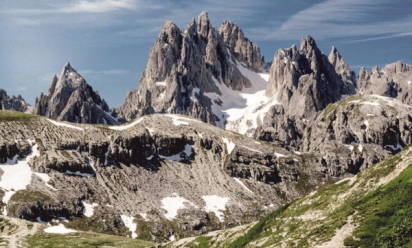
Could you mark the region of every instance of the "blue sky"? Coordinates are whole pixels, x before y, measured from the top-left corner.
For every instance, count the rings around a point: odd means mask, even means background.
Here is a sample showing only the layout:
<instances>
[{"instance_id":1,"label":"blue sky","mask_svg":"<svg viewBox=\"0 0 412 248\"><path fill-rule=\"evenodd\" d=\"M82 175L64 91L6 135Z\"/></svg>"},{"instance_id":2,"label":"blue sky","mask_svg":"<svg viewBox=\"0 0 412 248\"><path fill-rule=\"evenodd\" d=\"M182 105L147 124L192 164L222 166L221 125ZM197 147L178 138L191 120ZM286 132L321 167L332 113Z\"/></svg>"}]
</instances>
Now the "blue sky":
<instances>
[{"instance_id":1,"label":"blue sky","mask_svg":"<svg viewBox=\"0 0 412 248\"><path fill-rule=\"evenodd\" d=\"M46 92L53 74L59 74L63 66L68 60L107 101L113 107L119 106L129 90L136 88L141 73L144 69L150 49L164 21L171 20L182 28L203 10L208 11L214 26L219 27L224 20L230 20L239 24L249 38L260 46L267 61L272 59L277 49L298 44L302 36L313 35L323 52L328 53L331 46L335 44L355 72L362 66L382 65L399 60L412 64L412 0L264 0L228 0L224 1L218 0L80 0L1 0L0 12L0 87L12 94L22 94L31 104L41 92Z\"/></svg>"}]
</instances>

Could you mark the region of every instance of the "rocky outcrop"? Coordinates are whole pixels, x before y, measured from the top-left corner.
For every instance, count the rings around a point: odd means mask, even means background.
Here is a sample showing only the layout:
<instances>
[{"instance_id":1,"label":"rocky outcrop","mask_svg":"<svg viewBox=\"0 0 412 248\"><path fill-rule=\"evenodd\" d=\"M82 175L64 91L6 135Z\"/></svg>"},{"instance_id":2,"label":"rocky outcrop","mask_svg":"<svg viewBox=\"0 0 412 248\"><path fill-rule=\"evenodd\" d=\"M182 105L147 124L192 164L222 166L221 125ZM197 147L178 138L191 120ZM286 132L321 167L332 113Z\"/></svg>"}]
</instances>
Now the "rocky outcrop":
<instances>
[{"instance_id":1,"label":"rocky outcrop","mask_svg":"<svg viewBox=\"0 0 412 248\"><path fill-rule=\"evenodd\" d=\"M257 47L245 38L242 32L236 26L227 24L222 28L220 34L211 24L206 12L202 12L196 21L194 20L187 25L183 32L174 24L170 22L165 23L156 41L151 50L146 68L140 81L138 89L129 93L123 105L119 110L120 116L127 120L131 120L143 115L155 113L177 113L187 115L209 123L216 124L224 121L224 117L216 115L212 110L213 100L205 94L213 94L222 95L221 88L227 88L238 91L252 87L252 83L242 70L262 71L263 60Z\"/></svg>"},{"instance_id":2,"label":"rocky outcrop","mask_svg":"<svg viewBox=\"0 0 412 248\"><path fill-rule=\"evenodd\" d=\"M286 112L291 115L303 117L308 117L325 108L328 104L333 103L341 99L342 95L352 94L355 93L355 86L353 81L343 81L342 78L345 73L350 73L348 70L340 68L345 64L334 48L330 57L332 64L326 56L322 54L313 38L309 36L302 40L301 44L299 49L294 46L287 49L282 49L277 52L273 61L270 72L270 77L266 94L271 95L276 95L280 102L285 108Z\"/></svg>"},{"instance_id":3,"label":"rocky outcrop","mask_svg":"<svg viewBox=\"0 0 412 248\"><path fill-rule=\"evenodd\" d=\"M405 62L397 62L385 66L382 70L375 66L369 73L365 68L361 68L359 74L359 94L373 94L395 98L407 104L412 105L412 97L410 93L412 85L412 66L404 63Z\"/></svg>"},{"instance_id":4,"label":"rocky outcrop","mask_svg":"<svg viewBox=\"0 0 412 248\"><path fill-rule=\"evenodd\" d=\"M21 95L15 96L8 96L7 92L5 90L1 89L0 90L0 110L12 110L21 112L25 112L29 110L30 109L30 105L25 101Z\"/></svg>"},{"instance_id":5,"label":"rocky outcrop","mask_svg":"<svg viewBox=\"0 0 412 248\"><path fill-rule=\"evenodd\" d=\"M263 57L260 52L260 48L254 43L248 40L239 26L234 23L229 21L225 21L221 26L219 30L220 34L223 38L223 40L230 50L238 60L242 61L249 67L259 72L264 71L264 62Z\"/></svg>"},{"instance_id":6,"label":"rocky outcrop","mask_svg":"<svg viewBox=\"0 0 412 248\"><path fill-rule=\"evenodd\" d=\"M55 120L79 123L106 124L117 124L118 122L111 112L105 101L92 88L80 74L67 63L64 67L60 75L60 77L54 76L47 95L42 94L36 99L36 103L34 109L35 114L44 116Z\"/></svg>"},{"instance_id":7,"label":"rocky outcrop","mask_svg":"<svg viewBox=\"0 0 412 248\"><path fill-rule=\"evenodd\" d=\"M285 49L280 49L276 54L273 61L270 72L270 76L266 91L266 95L277 98L277 104L273 106L266 112L262 123L256 128L255 137L269 141L288 149L300 150L305 131L308 127L316 125L315 121L318 114L330 104L334 103L349 95L355 94L356 90L356 86L353 75L339 53L337 52L336 48L332 48L329 57L325 56L318 48L314 39L310 36L303 39L299 49L295 46Z\"/></svg>"}]
</instances>

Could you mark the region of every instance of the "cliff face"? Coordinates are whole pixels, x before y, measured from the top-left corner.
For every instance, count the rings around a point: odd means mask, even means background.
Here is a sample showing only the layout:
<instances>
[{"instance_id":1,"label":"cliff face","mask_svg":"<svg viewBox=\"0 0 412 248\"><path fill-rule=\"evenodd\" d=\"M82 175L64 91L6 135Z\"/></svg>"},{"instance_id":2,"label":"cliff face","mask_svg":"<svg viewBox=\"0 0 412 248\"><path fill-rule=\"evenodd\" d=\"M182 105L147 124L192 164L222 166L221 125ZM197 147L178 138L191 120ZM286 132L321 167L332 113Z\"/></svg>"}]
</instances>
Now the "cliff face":
<instances>
[{"instance_id":1,"label":"cliff face","mask_svg":"<svg viewBox=\"0 0 412 248\"><path fill-rule=\"evenodd\" d=\"M42 94L36 99L36 103L34 109L34 113L40 115L53 119L78 123L109 124L116 124L117 120L112 114L107 104L92 88L80 74L75 71L68 62L64 67L60 75L60 77L54 76L47 95Z\"/></svg>"}]
</instances>

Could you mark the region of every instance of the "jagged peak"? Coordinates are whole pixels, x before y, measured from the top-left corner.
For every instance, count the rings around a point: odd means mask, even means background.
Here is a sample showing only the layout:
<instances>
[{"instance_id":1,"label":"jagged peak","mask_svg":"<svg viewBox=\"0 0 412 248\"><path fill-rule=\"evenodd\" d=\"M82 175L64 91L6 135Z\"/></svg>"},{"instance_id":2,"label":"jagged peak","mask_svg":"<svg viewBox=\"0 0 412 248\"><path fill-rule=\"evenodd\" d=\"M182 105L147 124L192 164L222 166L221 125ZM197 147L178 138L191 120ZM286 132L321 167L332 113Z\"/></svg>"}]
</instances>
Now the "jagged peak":
<instances>
[{"instance_id":1,"label":"jagged peak","mask_svg":"<svg viewBox=\"0 0 412 248\"><path fill-rule=\"evenodd\" d=\"M207 11L203 11L198 15L198 19L199 23L203 21L207 22L211 22L209 20L208 13Z\"/></svg>"},{"instance_id":2,"label":"jagged peak","mask_svg":"<svg viewBox=\"0 0 412 248\"><path fill-rule=\"evenodd\" d=\"M160 32L161 34L164 33L170 33L175 31L179 31L180 33L180 30L178 26L174 23L171 21L165 21L162 27Z\"/></svg>"},{"instance_id":3,"label":"jagged peak","mask_svg":"<svg viewBox=\"0 0 412 248\"><path fill-rule=\"evenodd\" d=\"M199 14L198 19L198 26L197 30L199 34L203 37L207 37L211 28L212 28L208 15L208 13L204 11L203 11Z\"/></svg>"},{"instance_id":4,"label":"jagged peak","mask_svg":"<svg viewBox=\"0 0 412 248\"><path fill-rule=\"evenodd\" d=\"M386 65L383 69L390 72L395 73L396 73L404 72L412 70L412 66L402 61L396 61L396 62Z\"/></svg>"},{"instance_id":5,"label":"jagged peak","mask_svg":"<svg viewBox=\"0 0 412 248\"><path fill-rule=\"evenodd\" d=\"M66 62L65 66L64 64L64 69L72 69L72 67L69 61L67 62Z\"/></svg>"},{"instance_id":6,"label":"jagged peak","mask_svg":"<svg viewBox=\"0 0 412 248\"><path fill-rule=\"evenodd\" d=\"M302 40L300 46L300 50L309 50L314 48L318 49L316 42L313 37L312 38L309 34L308 36L302 38Z\"/></svg>"}]
</instances>

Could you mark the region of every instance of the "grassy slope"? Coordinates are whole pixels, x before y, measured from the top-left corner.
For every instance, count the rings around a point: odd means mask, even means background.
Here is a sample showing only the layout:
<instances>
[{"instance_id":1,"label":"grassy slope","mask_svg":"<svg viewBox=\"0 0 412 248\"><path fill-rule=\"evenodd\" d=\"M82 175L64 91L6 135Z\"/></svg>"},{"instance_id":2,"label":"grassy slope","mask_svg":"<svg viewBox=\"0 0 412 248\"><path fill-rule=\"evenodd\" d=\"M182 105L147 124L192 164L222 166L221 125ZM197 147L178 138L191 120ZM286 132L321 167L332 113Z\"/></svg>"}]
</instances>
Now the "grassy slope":
<instances>
[{"instance_id":1,"label":"grassy slope","mask_svg":"<svg viewBox=\"0 0 412 248\"><path fill-rule=\"evenodd\" d=\"M28 247L35 248L94 248L105 247L132 248L149 247L153 247L153 243L139 240L135 240L123 237L117 236L100 234L92 233L76 233L67 235L49 234L40 233L32 236L29 236L26 240Z\"/></svg>"},{"instance_id":2,"label":"grassy slope","mask_svg":"<svg viewBox=\"0 0 412 248\"><path fill-rule=\"evenodd\" d=\"M307 196L299 199L277 210L243 232L236 238L228 238L222 243L217 237L201 240L204 242L196 242L199 238L194 239L187 247L228 247L232 248L249 247L314 247L327 243L331 248L338 245L329 243L339 238L339 244L343 243L349 247L412 247L412 148L407 148L402 152L366 170L355 177L330 185L326 186ZM348 230L346 233L340 230Z\"/></svg>"},{"instance_id":3,"label":"grassy slope","mask_svg":"<svg viewBox=\"0 0 412 248\"><path fill-rule=\"evenodd\" d=\"M21 112L12 111L4 110L0 110L0 121L25 121L33 119L31 118L36 118L40 116L38 116Z\"/></svg>"},{"instance_id":4,"label":"grassy slope","mask_svg":"<svg viewBox=\"0 0 412 248\"><path fill-rule=\"evenodd\" d=\"M405 151L384 161L362 173L354 180L346 180L337 184L326 186L315 193L298 200L290 205L278 210L258 223L244 235L226 246L231 247L249 247L255 240L261 247L284 244L288 247L312 247L326 242L335 236L336 231L346 225L351 216L354 223L353 232L344 241L345 245L353 247L411 247L412 243L412 167L411 162L412 152L408 149ZM394 171L396 166L402 163L408 167L398 176L387 184L376 188L377 182Z\"/></svg>"}]
</instances>

